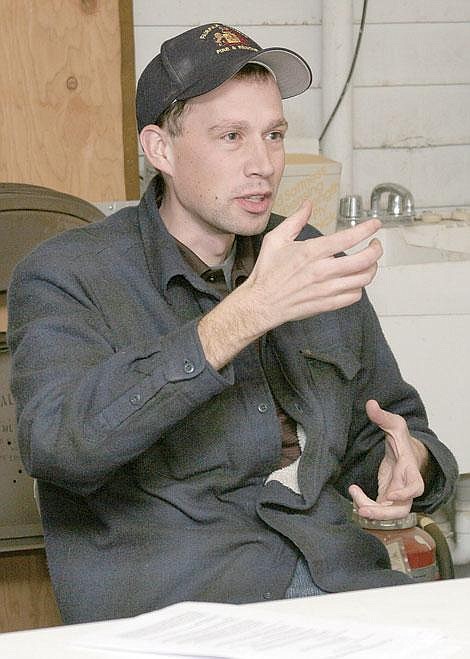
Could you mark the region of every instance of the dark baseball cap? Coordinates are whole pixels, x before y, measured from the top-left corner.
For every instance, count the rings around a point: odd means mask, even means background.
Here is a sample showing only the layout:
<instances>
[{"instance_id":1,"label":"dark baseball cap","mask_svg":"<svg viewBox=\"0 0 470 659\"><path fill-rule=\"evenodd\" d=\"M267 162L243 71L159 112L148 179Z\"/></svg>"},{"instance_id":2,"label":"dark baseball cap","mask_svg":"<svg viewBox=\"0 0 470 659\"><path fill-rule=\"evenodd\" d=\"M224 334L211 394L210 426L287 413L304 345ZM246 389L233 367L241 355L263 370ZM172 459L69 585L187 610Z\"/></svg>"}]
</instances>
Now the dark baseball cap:
<instances>
[{"instance_id":1,"label":"dark baseball cap","mask_svg":"<svg viewBox=\"0 0 470 659\"><path fill-rule=\"evenodd\" d=\"M312 83L312 72L309 66L301 56L286 48L262 48L255 42L237 29L218 23L211 23L193 28L166 41L162 44L160 53L146 66L139 79L137 87L136 102L137 123L139 132L147 125L155 123L157 117L175 101L189 99L211 91L236 74L245 64L252 62L261 64L272 72L278 84L282 98L288 98L303 93Z\"/></svg>"}]
</instances>

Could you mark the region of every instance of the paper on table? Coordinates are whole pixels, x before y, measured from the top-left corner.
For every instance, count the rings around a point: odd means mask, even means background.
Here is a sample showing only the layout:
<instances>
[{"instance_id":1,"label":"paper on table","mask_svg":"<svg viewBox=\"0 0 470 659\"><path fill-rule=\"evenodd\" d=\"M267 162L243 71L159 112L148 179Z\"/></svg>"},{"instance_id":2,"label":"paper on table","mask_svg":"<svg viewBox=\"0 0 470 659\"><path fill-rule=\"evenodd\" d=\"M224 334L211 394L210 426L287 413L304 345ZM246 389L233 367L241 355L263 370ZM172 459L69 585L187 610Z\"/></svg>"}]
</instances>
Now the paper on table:
<instances>
[{"instance_id":1,"label":"paper on table","mask_svg":"<svg viewBox=\"0 0 470 659\"><path fill-rule=\"evenodd\" d=\"M451 657L460 647L438 632L425 628L363 624L340 619L333 621L318 620L310 622L304 618L265 611L248 610L236 605L187 602L182 602L151 613L123 620L118 633L94 632L81 639L79 644L87 647L149 653L159 656L205 657L231 659L293 658L338 659L344 657L362 659L395 659L437 656L441 659Z\"/></svg>"}]
</instances>

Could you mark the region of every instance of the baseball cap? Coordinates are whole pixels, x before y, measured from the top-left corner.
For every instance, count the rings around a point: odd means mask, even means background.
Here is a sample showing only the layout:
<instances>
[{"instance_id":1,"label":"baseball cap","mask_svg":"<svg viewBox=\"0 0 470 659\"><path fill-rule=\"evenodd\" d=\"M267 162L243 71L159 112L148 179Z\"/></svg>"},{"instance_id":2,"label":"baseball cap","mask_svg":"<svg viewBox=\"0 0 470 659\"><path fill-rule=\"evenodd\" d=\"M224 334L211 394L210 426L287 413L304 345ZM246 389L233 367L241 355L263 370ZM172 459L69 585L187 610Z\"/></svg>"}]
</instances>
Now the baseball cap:
<instances>
[{"instance_id":1,"label":"baseball cap","mask_svg":"<svg viewBox=\"0 0 470 659\"><path fill-rule=\"evenodd\" d=\"M153 124L159 115L175 101L189 99L211 91L233 76L246 64L251 62L258 63L269 69L276 79L282 98L288 98L303 93L312 83L312 72L308 64L300 55L286 48L262 48L253 40L235 28L219 23L211 23L190 29L166 41L162 44L160 53L150 61L140 76L137 87L136 100L137 123L139 132L148 124Z\"/></svg>"}]
</instances>

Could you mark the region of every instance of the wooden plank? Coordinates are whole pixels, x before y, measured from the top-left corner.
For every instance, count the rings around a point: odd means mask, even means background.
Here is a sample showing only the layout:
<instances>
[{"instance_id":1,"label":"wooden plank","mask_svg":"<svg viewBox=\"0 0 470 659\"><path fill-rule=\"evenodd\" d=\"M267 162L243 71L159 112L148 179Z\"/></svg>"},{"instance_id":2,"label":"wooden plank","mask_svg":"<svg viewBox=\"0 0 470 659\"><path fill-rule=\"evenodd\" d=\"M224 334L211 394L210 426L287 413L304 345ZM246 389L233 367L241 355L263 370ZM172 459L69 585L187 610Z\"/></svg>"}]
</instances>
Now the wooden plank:
<instances>
[{"instance_id":1,"label":"wooden plank","mask_svg":"<svg viewBox=\"0 0 470 659\"><path fill-rule=\"evenodd\" d=\"M33 183L46 186L93 201L124 198L138 188L138 172L131 173L124 163L123 132L123 102L121 88L121 36L119 2L115 0L84 0L73 2L66 0L17 0L4 4L0 32L0 54L2 61L0 72L0 90L3 94L0 109L0 177L1 181ZM136 152L135 121L133 123L134 147ZM126 173L130 182L126 185Z\"/></svg>"},{"instance_id":2,"label":"wooden plank","mask_svg":"<svg viewBox=\"0 0 470 659\"><path fill-rule=\"evenodd\" d=\"M415 87L355 88L354 93L353 119L354 123L354 144L355 148L412 147L420 147L459 144L470 144L470 85L453 86L449 85L432 85Z\"/></svg>"},{"instance_id":3,"label":"wooden plank","mask_svg":"<svg viewBox=\"0 0 470 659\"><path fill-rule=\"evenodd\" d=\"M322 4L321 0L297 0L293 4L283 0L270 0L269 3L249 0L239 0L235 3L216 3L212 0L177 0L168 4L163 12L161 4L152 0L134 0L134 16L136 25L170 25L182 28L208 23L212 21L227 23L233 26L238 23L242 17L244 25L315 24L321 23Z\"/></svg>"},{"instance_id":4,"label":"wooden plank","mask_svg":"<svg viewBox=\"0 0 470 659\"><path fill-rule=\"evenodd\" d=\"M0 632L6 632L45 627L56 626L62 624L60 615L52 589L48 572L44 550L43 549L25 551L11 552L0 554Z\"/></svg>"},{"instance_id":5,"label":"wooden plank","mask_svg":"<svg viewBox=\"0 0 470 659\"><path fill-rule=\"evenodd\" d=\"M367 23L396 23L405 22L412 23L423 22L427 23L436 22L465 22L470 20L470 3L466 0L414 0L410 3L410 0L369 0L367 11ZM354 0L354 19L359 22L362 12L363 0Z\"/></svg>"},{"instance_id":6,"label":"wooden plank","mask_svg":"<svg viewBox=\"0 0 470 659\"><path fill-rule=\"evenodd\" d=\"M132 0L118 1L119 10L121 61L121 88L122 110L122 134L124 169L125 199L138 199L140 195L140 183L138 173L139 169L136 139L135 94L136 83L135 70L135 50Z\"/></svg>"},{"instance_id":7,"label":"wooden plank","mask_svg":"<svg viewBox=\"0 0 470 659\"><path fill-rule=\"evenodd\" d=\"M354 77L354 85L361 86L417 85L424 84L470 84L470 22L450 24L420 24L368 25L365 31Z\"/></svg>"}]
</instances>

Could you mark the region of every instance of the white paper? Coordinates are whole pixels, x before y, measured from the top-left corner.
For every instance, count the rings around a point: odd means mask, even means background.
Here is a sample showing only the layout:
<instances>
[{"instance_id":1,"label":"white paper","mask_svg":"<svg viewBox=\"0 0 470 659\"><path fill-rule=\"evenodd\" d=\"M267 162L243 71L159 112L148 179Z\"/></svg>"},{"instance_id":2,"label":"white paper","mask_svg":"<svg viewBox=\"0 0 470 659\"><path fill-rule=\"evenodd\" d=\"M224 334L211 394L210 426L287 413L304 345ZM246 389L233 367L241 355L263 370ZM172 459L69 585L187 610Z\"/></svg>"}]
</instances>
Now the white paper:
<instances>
[{"instance_id":1,"label":"white paper","mask_svg":"<svg viewBox=\"0 0 470 659\"><path fill-rule=\"evenodd\" d=\"M236 605L183 602L158 611L123 620L119 630L112 633L94 631L82 638L78 644L87 647L146 653L162 656L196 657L234 659L294 658L337 659L345 657L349 659L394 659L409 658L418 659L431 656L446 659L462 648L439 632L425 628L357 623L340 619L333 621L316 620L309 621L305 618L277 612L248 609Z\"/></svg>"}]
</instances>

